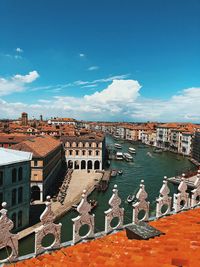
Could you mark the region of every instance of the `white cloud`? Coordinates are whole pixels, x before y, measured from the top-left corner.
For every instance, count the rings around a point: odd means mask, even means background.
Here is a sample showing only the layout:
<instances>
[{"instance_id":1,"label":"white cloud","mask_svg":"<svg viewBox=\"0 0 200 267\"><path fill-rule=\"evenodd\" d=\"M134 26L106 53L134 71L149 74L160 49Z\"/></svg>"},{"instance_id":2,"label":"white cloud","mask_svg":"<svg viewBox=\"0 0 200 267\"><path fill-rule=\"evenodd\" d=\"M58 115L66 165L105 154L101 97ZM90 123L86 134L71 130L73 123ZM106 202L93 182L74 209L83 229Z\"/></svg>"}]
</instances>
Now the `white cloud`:
<instances>
[{"instance_id":1,"label":"white cloud","mask_svg":"<svg viewBox=\"0 0 200 267\"><path fill-rule=\"evenodd\" d=\"M98 70L100 68L97 66L92 66L88 68L89 71Z\"/></svg>"},{"instance_id":2,"label":"white cloud","mask_svg":"<svg viewBox=\"0 0 200 267\"><path fill-rule=\"evenodd\" d=\"M23 51L23 49L22 49L18 47L18 49L17 47L15 51L19 53L22 53Z\"/></svg>"},{"instance_id":3,"label":"white cloud","mask_svg":"<svg viewBox=\"0 0 200 267\"><path fill-rule=\"evenodd\" d=\"M0 114L3 114L8 117L18 117L21 112L25 110L32 116L38 116L42 114L47 117L56 116L67 116L74 117L78 119L97 120L145 121L149 120L156 121L187 121L200 122L200 87L192 87L181 91L167 100L146 98L141 95L141 86L137 80L125 79L115 79L103 90L99 91L80 97L58 96L52 97L49 99L41 99L37 102L31 105L23 103L11 103L1 100L0 105ZM78 81L82 87L85 86L96 85L89 82ZM0 89L2 84L9 82L4 79L0 79ZM16 90L16 86L14 89L10 89L11 91ZM103 81L108 80L108 77ZM17 89L20 91L21 87Z\"/></svg>"},{"instance_id":4,"label":"white cloud","mask_svg":"<svg viewBox=\"0 0 200 267\"><path fill-rule=\"evenodd\" d=\"M85 57L85 54L83 53L79 53L80 58L81 57Z\"/></svg>"},{"instance_id":5,"label":"white cloud","mask_svg":"<svg viewBox=\"0 0 200 267\"><path fill-rule=\"evenodd\" d=\"M23 76L18 74L10 78L4 79L6 78L0 78L0 96L8 95L12 93L24 91L26 89L25 85L26 83L30 83L37 79L39 76L38 72L36 71L31 71L33 72L29 72L29 74Z\"/></svg>"},{"instance_id":6,"label":"white cloud","mask_svg":"<svg viewBox=\"0 0 200 267\"><path fill-rule=\"evenodd\" d=\"M36 71L30 71L32 72L28 72L30 73L26 75L20 75L18 74L13 77L13 80L23 83L30 83L37 79L39 76L38 72Z\"/></svg>"}]
</instances>

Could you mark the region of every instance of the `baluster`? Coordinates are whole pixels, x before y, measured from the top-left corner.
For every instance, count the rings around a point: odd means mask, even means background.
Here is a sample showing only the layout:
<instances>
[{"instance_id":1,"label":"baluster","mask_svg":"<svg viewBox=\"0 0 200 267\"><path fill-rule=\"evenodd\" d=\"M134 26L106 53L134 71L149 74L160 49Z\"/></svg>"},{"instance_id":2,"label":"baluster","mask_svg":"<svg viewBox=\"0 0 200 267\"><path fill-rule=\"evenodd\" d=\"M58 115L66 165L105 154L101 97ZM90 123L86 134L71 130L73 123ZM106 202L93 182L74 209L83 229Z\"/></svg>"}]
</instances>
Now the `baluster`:
<instances>
[{"instance_id":1,"label":"baluster","mask_svg":"<svg viewBox=\"0 0 200 267\"><path fill-rule=\"evenodd\" d=\"M149 217L149 202L147 201L146 200L148 196L147 192L145 190L144 180L141 180L140 187L140 188L137 194L136 193L136 197L138 201L132 205L133 207L133 224L137 224L140 221L148 221ZM142 219L139 220L138 216L140 211L144 211L145 213Z\"/></svg>"},{"instance_id":2,"label":"baluster","mask_svg":"<svg viewBox=\"0 0 200 267\"><path fill-rule=\"evenodd\" d=\"M175 194L174 193L173 205L173 209L176 211L174 212L178 212L185 209L189 208L189 195L186 191L187 189L187 185L185 181L185 174L182 174L181 182L178 187L178 189L179 193Z\"/></svg>"},{"instance_id":3,"label":"baluster","mask_svg":"<svg viewBox=\"0 0 200 267\"><path fill-rule=\"evenodd\" d=\"M200 204L200 170L198 170L197 178L196 179L194 183L195 189L194 188L191 192L192 194L191 201L191 207L193 208L198 205Z\"/></svg>"},{"instance_id":4,"label":"baluster","mask_svg":"<svg viewBox=\"0 0 200 267\"><path fill-rule=\"evenodd\" d=\"M114 185L113 193L112 196L109 201L109 204L111 208L104 212L105 214L105 232L107 233L117 229L119 229L123 227L124 209L119 207L121 203L121 200L119 196L118 197L118 192L117 185ZM118 218L118 222L116 226L112 227L111 225L112 221L114 218Z\"/></svg>"},{"instance_id":5,"label":"baluster","mask_svg":"<svg viewBox=\"0 0 200 267\"><path fill-rule=\"evenodd\" d=\"M14 225L13 221L8 218L7 213L7 208L6 210L7 203L5 202L2 203L2 208L0 211L0 249L11 247L11 253L6 259L2 260L0 260L0 264L6 262L11 262L17 260L18 256L18 234L12 234L10 231L13 229Z\"/></svg>"},{"instance_id":6,"label":"baluster","mask_svg":"<svg viewBox=\"0 0 200 267\"><path fill-rule=\"evenodd\" d=\"M61 223L57 224L54 223L55 216L51 208L51 206L50 197L48 196L47 195L46 207L43 213L41 214L40 219L42 223L42 225L38 228L35 231L36 235L35 236L35 254L39 254L47 250L51 249L55 249L60 247L61 240L60 242L61 228L62 224ZM51 233L54 237L54 242L50 245L47 247L43 246L42 243L43 238Z\"/></svg>"},{"instance_id":7,"label":"baluster","mask_svg":"<svg viewBox=\"0 0 200 267\"><path fill-rule=\"evenodd\" d=\"M92 208L90 203L88 203L87 199L86 190L83 190L82 199L80 203L77 208L77 210L79 213L80 214L76 217L72 219L73 223L73 242L74 244L80 241L81 240L88 238L93 238L94 236L94 219L95 215L93 214L88 214L90 213ZM89 228L89 229L86 235L82 236L80 234L80 229L83 225L87 225Z\"/></svg>"},{"instance_id":8,"label":"baluster","mask_svg":"<svg viewBox=\"0 0 200 267\"><path fill-rule=\"evenodd\" d=\"M168 185L167 178L165 175L163 182L163 184L160 190L160 194L158 198L156 200L156 217L158 218L164 215L166 215L170 213L171 209L171 203L172 197L169 196L170 191ZM163 208L166 207L166 210L162 211L162 207Z\"/></svg>"}]
</instances>

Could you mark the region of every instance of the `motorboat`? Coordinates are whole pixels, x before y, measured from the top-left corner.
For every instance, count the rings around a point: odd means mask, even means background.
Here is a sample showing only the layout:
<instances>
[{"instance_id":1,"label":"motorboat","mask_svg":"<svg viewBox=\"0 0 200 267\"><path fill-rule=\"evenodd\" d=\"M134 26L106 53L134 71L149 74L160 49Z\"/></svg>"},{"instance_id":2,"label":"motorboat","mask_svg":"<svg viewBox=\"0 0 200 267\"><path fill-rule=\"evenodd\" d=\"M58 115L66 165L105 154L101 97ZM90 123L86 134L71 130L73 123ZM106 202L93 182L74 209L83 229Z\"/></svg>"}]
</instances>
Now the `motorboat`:
<instances>
[{"instance_id":1,"label":"motorboat","mask_svg":"<svg viewBox=\"0 0 200 267\"><path fill-rule=\"evenodd\" d=\"M116 160L123 160L123 153L121 152L117 152L116 155L115 159L116 157Z\"/></svg>"},{"instance_id":2,"label":"motorboat","mask_svg":"<svg viewBox=\"0 0 200 267\"><path fill-rule=\"evenodd\" d=\"M133 157L128 153L123 153L123 156L126 161L133 161Z\"/></svg>"},{"instance_id":3,"label":"motorboat","mask_svg":"<svg viewBox=\"0 0 200 267\"><path fill-rule=\"evenodd\" d=\"M133 154L137 153L136 152L135 148L129 147L128 151Z\"/></svg>"},{"instance_id":4,"label":"motorboat","mask_svg":"<svg viewBox=\"0 0 200 267\"><path fill-rule=\"evenodd\" d=\"M116 143L114 145L115 148L119 149L123 148L122 147L120 144Z\"/></svg>"},{"instance_id":5,"label":"motorboat","mask_svg":"<svg viewBox=\"0 0 200 267\"><path fill-rule=\"evenodd\" d=\"M120 169L118 172L119 175L122 175L123 173L122 169L121 171Z\"/></svg>"},{"instance_id":6,"label":"motorboat","mask_svg":"<svg viewBox=\"0 0 200 267\"><path fill-rule=\"evenodd\" d=\"M135 200L135 195L131 195L131 193L127 198L127 202L129 203L133 202L134 198Z\"/></svg>"},{"instance_id":7,"label":"motorboat","mask_svg":"<svg viewBox=\"0 0 200 267\"><path fill-rule=\"evenodd\" d=\"M117 171L116 170L112 170L111 173L111 177L113 177L117 176Z\"/></svg>"},{"instance_id":8,"label":"motorboat","mask_svg":"<svg viewBox=\"0 0 200 267\"><path fill-rule=\"evenodd\" d=\"M155 153L162 153L163 151L163 150L159 148L156 148L152 151Z\"/></svg>"}]
</instances>

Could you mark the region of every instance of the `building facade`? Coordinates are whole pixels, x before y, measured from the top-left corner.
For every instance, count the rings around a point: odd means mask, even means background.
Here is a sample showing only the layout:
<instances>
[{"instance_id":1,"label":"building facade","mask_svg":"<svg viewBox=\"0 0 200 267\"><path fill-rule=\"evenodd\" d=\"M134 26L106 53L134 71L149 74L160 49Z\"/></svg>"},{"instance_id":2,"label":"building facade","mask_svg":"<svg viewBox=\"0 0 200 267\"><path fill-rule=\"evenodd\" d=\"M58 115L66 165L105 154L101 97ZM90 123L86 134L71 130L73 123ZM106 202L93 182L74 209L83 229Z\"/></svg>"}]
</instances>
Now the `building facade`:
<instances>
[{"instance_id":1,"label":"building facade","mask_svg":"<svg viewBox=\"0 0 200 267\"><path fill-rule=\"evenodd\" d=\"M10 149L0 148L0 206L3 202L7 202L8 216L14 221L14 230L20 230L29 225L29 221L30 197L30 174L31 176L30 162L32 158L32 153L25 152L12 150Z\"/></svg>"},{"instance_id":2,"label":"building facade","mask_svg":"<svg viewBox=\"0 0 200 267\"><path fill-rule=\"evenodd\" d=\"M63 136L61 137L61 141L63 142L65 150L65 155L68 168L83 170L102 170L104 166L105 158L105 136L102 134L96 135L88 134L90 135L80 136L73 136L75 137Z\"/></svg>"},{"instance_id":3,"label":"building facade","mask_svg":"<svg viewBox=\"0 0 200 267\"><path fill-rule=\"evenodd\" d=\"M31 164L31 200L37 200L44 201L47 195L51 195L52 189L52 185L55 183L59 173L61 170L64 158L63 146L60 141L57 140L52 137L48 136L41 136L33 139L22 142L12 147L15 149L23 151L28 151L33 153Z\"/></svg>"},{"instance_id":4,"label":"building facade","mask_svg":"<svg viewBox=\"0 0 200 267\"><path fill-rule=\"evenodd\" d=\"M196 160L199 164L200 162L200 131L196 131L198 132L195 132L194 137L192 143L192 158Z\"/></svg>"}]
</instances>

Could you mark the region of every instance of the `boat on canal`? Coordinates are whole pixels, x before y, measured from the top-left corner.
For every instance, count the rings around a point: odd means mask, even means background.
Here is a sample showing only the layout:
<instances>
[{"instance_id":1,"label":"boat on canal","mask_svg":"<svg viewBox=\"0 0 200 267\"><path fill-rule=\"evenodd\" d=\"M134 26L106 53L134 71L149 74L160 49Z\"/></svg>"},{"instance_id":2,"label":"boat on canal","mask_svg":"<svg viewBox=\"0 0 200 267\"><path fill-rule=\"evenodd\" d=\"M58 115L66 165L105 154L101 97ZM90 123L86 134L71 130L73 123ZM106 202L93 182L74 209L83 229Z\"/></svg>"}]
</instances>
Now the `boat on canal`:
<instances>
[{"instance_id":1,"label":"boat on canal","mask_svg":"<svg viewBox=\"0 0 200 267\"><path fill-rule=\"evenodd\" d=\"M129 203L133 202L134 198L135 200L135 195L131 195L131 193L127 198L127 202Z\"/></svg>"},{"instance_id":2,"label":"boat on canal","mask_svg":"<svg viewBox=\"0 0 200 267\"><path fill-rule=\"evenodd\" d=\"M129 161L133 161L133 157L128 153L123 153L123 156L125 160L129 162Z\"/></svg>"},{"instance_id":3,"label":"boat on canal","mask_svg":"<svg viewBox=\"0 0 200 267\"><path fill-rule=\"evenodd\" d=\"M120 149L122 148L122 145L117 143L115 143L114 146L115 148Z\"/></svg>"},{"instance_id":4,"label":"boat on canal","mask_svg":"<svg viewBox=\"0 0 200 267\"><path fill-rule=\"evenodd\" d=\"M121 152L117 152L115 158L117 160L123 160L123 153Z\"/></svg>"},{"instance_id":5,"label":"boat on canal","mask_svg":"<svg viewBox=\"0 0 200 267\"><path fill-rule=\"evenodd\" d=\"M123 173L122 169L121 171L120 169L118 172L119 175L122 175Z\"/></svg>"},{"instance_id":6,"label":"boat on canal","mask_svg":"<svg viewBox=\"0 0 200 267\"><path fill-rule=\"evenodd\" d=\"M136 149L132 147L129 147L128 150L130 153L135 154L136 153Z\"/></svg>"},{"instance_id":7,"label":"boat on canal","mask_svg":"<svg viewBox=\"0 0 200 267\"><path fill-rule=\"evenodd\" d=\"M163 150L159 148L156 148L152 151L155 153L162 153L163 151Z\"/></svg>"}]
</instances>

